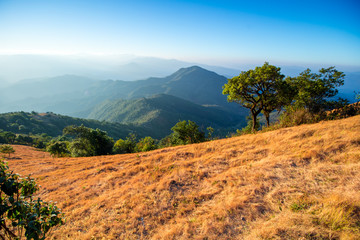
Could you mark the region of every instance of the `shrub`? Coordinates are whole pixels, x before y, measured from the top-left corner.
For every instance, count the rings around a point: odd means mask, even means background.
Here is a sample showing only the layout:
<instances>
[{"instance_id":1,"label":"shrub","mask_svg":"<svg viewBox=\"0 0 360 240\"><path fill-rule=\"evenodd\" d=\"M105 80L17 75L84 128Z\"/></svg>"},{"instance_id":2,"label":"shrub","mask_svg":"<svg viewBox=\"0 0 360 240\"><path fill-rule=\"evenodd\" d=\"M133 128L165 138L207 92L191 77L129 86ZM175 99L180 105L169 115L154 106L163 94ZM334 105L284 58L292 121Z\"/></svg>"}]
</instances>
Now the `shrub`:
<instances>
[{"instance_id":1,"label":"shrub","mask_svg":"<svg viewBox=\"0 0 360 240\"><path fill-rule=\"evenodd\" d=\"M195 122L188 120L188 122L184 121L180 121L173 127L170 129L173 131L172 136L172 142L176 145L188 144L197 143L205 141L205 133L200 131L198 126Z\"/></svg>"},{"instance_id":2,"label":"shrub","mask_svg":"<svg viewBox=\"0 0 360 240\"><path fill-rule=\"evenodd\" d=\"M279 119L279 125L282 127L286 127L295 126L299 125L304 124L314 123L317 122L323 118L321 114L317 114L311 113L308 109L304 108L296 108L292 106L288 106L290 107L287 107L285 112L282 113Z\"/></svg>"},{"instance_id":3,"label":"shrub","mask_svg":"<svg viewBox=\"0 0 360 240\"><path fill-rule=\"evenodd\" d=\"M69 144L69 149L72 157L82 157L95 156L96 154L94 146L86 139L75 139L74 141Z\"/></svg>"},{"instance_id":4,"label":"shrub","mask_svg":"<svg viewBox=\"0 0 360 240\"><path fill-rule=\"evenodd\" d=\"M23 239L24 236L27 239L45 239L46 235L53 227L64 224L64 216L56 206L52 203L43 202L39 197L37 200L33 200L33 196L39 188L34 180L30 176L26 178L20 178L20 176L8 170L7 162L0 160L0 186L1 190L0 207L0 239Z\"/></svg>"},{"instance_id":5,"label":"shrub","mask_svg":"<svg viewBox=\"0 0 360 240\"><path fill-rule=\"evenodd\" d=\"M154 150L158 147L157 146L154 139L150 137L146 137L142 139L136 144L135 151L140 152L142 152Z\"/></svg>"},{"instance_id":6,"label":"shrub","mask_svg":"<svg viewBox=\"0 0 360 240\"><path fill-rule=\"evenodd\" d=\"M131 133L130 133L128 137L125 139L126 140L120 139L114 144L113 151L118 154L128 153L132 153L135 152L136 144L136 138L135 134Z\"/></svg>"},{"instance_id":7,"label":"shrub","mask_svg":"<svg viewBox=\"0 0 360 240\"><path fill-rule=\"evenodd\" d=\"M50 142L46 148L46 151L50 153L52 157L63 157L69 154L70 153L67 148L67 143L62 141L53 141L55 142Z\"/></svg>"}]
</instances>

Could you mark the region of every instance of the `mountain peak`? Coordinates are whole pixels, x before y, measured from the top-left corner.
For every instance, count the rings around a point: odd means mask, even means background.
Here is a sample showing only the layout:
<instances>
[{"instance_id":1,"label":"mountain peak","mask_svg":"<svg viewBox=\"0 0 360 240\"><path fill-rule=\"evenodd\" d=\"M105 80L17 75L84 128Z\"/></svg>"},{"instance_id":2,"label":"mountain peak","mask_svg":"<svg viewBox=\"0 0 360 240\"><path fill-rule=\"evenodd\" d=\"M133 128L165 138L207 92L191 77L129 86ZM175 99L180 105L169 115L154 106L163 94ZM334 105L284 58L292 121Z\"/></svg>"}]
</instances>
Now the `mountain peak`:
<instances>
[{"instance_id":1,"label":"mountain peak","mask_svg":"<svg viewBox=\"0 0 360 240\"><path fill-rule=\"evenodd\" d=\"M181 68L176 72L174 73L181 72L187 72L198 71L202 71L211 72L207 70L196 65L192 66L183 68Z\"/></svg>"},{"instance_id":2,"label":"mountain peak","mask_svg":"<svg viewBox=\"0 0 360 240\"><path fill-rule=\"evenodd\" d=\"M192 78L205 79L212 78L223 77L216 73L203 68L195 65L190 67L184 68L180 68L178 71L167 77L173 80L171 81L176 81L181 79L187 76L187 77L192 76Z\"/></svg>"}]
</instances>

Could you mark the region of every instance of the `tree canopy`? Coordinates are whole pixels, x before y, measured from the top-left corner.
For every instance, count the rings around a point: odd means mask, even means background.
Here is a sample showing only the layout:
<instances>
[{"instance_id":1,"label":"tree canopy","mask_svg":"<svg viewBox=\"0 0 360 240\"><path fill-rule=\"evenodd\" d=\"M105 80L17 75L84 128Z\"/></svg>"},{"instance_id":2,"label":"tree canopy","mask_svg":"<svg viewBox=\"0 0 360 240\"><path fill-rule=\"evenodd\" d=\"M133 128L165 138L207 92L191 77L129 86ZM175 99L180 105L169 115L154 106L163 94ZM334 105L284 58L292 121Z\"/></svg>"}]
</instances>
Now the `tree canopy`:
<instances>
[{"instance_id":1,"label":"tree canopy","mask_svg":"<svg viewBox=\"0 0 360 240\"><path fill-rule=\"evenodd\" d=\"M70 135L75 136L76 139L69 146L71 154L76 157L79 156L94 156L111 154L113 146L113 139L107 135L107 133L99 129L93 130L95 129L88 128L82 125L78 126L71 125L67 127L63 130L64 135Z\"/></svg>"},{"instance_id":2,"label":"tree canopy","mask_svg":"<svg viewBox=\"0 0 360 240\"><path fill-rule=\"evenodd\" d=\"M238 76L228 79L228 83L223 86L223 94L226 94L228 102L236 102L250 110L252 121L252 130L254 131L257 124L257 117L262 111L265 116L267 121L267 125L269 125L271 112L276 109L281 110L281 107L290 101L289 87L284 80L285 76L281 74L279 67L276 67L265 62L263 66L257 67L253 70L244 71Z\"/></svg>"},{"instance_id":3,"label":"tree canopy","mask_svg":"<svg viewBox=\"0 0 360 240\"><path fill-rule=\"evenodd\" d=\"M296 89L297 94L295 94L294 100L294 106L298 108L304 108L308 109L312 113L316 113L324 110L328 110L339 104L337 103L344 101L343 99L339 99L339 101L334 101L332 98L339 92L336 88L344 84L344 80L345 74L335 69L335 67L330 67L328 68L323 68L319 70L319 73L312 73L310 69L303 71L298 77L292 78L287 78L288 82L292 87Z\"/></svg>"},{"instance_id":4,"label":"tree canopy","mask_svg":"<svg viewBox=\"0 0 360 240\"><path fill-rule=\"evenodd\" d=\"M172 136L172 140L174 144L175 145L188 144L197 143L205 141L205 133L199 130L199 129L198 125L194 122L189 120L187 121L183 120L185 121L180 121L173 127L170 129L173 131Z\"/></svg>"}]
</instances>

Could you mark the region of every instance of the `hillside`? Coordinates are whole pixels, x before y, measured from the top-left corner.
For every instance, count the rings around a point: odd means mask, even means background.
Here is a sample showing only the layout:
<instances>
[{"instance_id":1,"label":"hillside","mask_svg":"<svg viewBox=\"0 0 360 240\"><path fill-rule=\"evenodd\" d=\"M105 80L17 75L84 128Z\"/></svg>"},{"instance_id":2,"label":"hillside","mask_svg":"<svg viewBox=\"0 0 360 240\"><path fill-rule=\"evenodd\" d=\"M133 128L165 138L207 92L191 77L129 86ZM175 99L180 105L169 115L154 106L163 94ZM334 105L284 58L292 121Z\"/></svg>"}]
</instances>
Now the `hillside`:
<instances>
[{"instance_id":1,"label":"hillside","mask_svg":"<svg viewBox=\"0 0 360 240\"><path fill-rule=\"evenodd\" d=\"M40 134L45 133L50 136L56 137L57 136L62 135L62 131L66 126L73 125L79 126L82 124L87 127L93 128L94 129L99 128L99 129L107 132L109 136L113 137L116 140L120 138L125 138L129 133L134 132L140 137L150 136L153 133L141 127L128 124L112 123L108 122L75 118L52 113L38 113L34 112L30 113L22 112L14 112L8 113L0 114L0 130L6 131L10 131L14 133L29 134Z\"/></svg>"},{"instance_id":2,"label":"hillside","mask_svg":"<svg viewBox=\"0 0 360 240\"><path fill-rule=\"evenodd\" d=\"M360 115L351 118L281 129L275 131L153 151L145 153L84 158L72 158L52 159L43 153L34 151L22 146L15 146L16 152L13 158L9 160L10 168L23 175L31 174L36 177L41 186L40 195L43 199L56 201L66 214L67 224L52 232L52 239L251 239L360 239Z\"/></svg>"},{"instance_id":3,"label":"hillside","mask_svg":"<svg viewBox=\"0 0 360 240\"><path fill-rule=\"evenodd\" d=\"M145 127L151 130L156 131L164 137L171 133L171 128L180 120L191 120L195 122L205 131L207 126L211 126L216 129L221 128L236 127L237 124L241 126L246 125L245 118L237 114L214 107L205 107L180 98L169 95L161 94L150 97L131 100L108 100L96 106L88 116L88 118L102 121L117 122L126 124L130 123Z\"/></svg>"}]
</instances>

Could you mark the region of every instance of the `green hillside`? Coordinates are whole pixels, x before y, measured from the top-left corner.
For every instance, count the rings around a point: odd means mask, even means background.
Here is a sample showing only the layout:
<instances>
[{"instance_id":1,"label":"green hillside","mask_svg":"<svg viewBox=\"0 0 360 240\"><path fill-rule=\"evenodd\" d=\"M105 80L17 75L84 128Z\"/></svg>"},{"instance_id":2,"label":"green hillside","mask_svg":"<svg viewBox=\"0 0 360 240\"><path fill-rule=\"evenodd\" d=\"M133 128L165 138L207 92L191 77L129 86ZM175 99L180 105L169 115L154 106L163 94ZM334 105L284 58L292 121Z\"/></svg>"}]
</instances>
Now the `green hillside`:
<instances>
[{"instance_id":1,"label":"green hillside","mask_svg":"<svg viewBox=\"0 0 360 240\"><path fill-rule=\"evenodd\" d=\"M124 124L132 123L146 128L164 136L170 133L170 129L180 120L191 120L195 122L204 130L209 126L216 128L223 128L234 127L238 125L244 126L245 122L245 118L237 114L214 107L205 107L180 98L164 94L160 94L151 97L132 100L108 100L96 106L88 116L88 118L113 122L126 123Z\"/></svg>"},{"instance_id":2,"label":"green hillside","mask_svg":"<svg viewBox=\"0 0 360 240\"><path fill-rule=\"evenodd\" d=\"M52 113L47 113L41 114L33 112L32 113L22 112L13 112L9 113L0 114L0 130L13 132L19 134L40 134L45 133L54 137L62 134L62 130L67 126L72 125L76 125L78 126L82 124L87 127L95 129L97 128L107 132L109 136L113 137L114 139L125 138L129 133L134 132L140 137L143 137L151 135L155 137L161 137L141 127L128 124L101 122L100 121L83 119L70 117Z\"/></svg>"}]
</instances>

